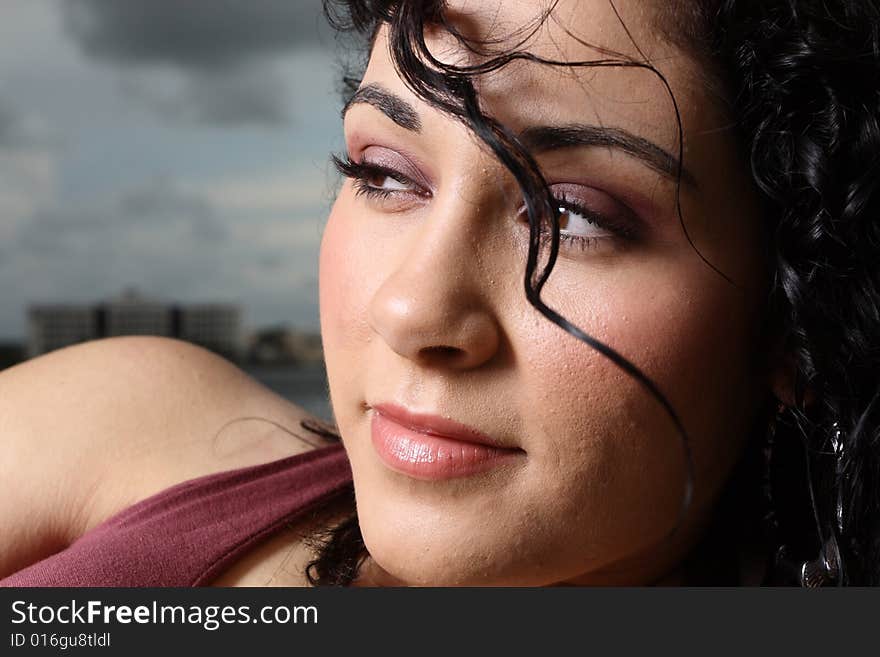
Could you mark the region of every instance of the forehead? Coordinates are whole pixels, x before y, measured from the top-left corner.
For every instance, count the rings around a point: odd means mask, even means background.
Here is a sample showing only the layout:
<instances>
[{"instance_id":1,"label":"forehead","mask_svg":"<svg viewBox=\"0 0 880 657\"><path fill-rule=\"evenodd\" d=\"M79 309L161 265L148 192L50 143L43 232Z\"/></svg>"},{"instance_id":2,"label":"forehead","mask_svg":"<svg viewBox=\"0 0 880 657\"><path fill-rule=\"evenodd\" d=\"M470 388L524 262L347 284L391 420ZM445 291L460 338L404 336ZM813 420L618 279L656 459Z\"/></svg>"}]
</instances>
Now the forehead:
<instances>
[{"instance_id":1,"label":"forehead","mask_svg":"<svg viewBox=\"0 0 880 657\"><path fill-rule=\"evenodd\" d=\"M610 49L622 56L636 58L640 53L649 54L664 40L657 28L661 12L657 12L653 0L524 0L453 0L447 3L446 18L467 36L491 40L502 46L513 46L528 37L531 50L548 57L561 55L567 58L579 58L596 55L596 48Z\"/></svg>"},{"instance_id":2,"label":"forehead","mask_svg":"<svg viewBox=\"0 0 880 657\"><path fill-rule=\"evenodd\" d=\"M484 110L517 132L533 125L581 123L622 127L648 139L673 152L678 148L678 133L673 101L662 79L667 80L676 100L686 132L700 132L723 120L712 112L700 81L702 76L697 62L665 37L652 2L634 0L560 0L554 3L523 0L454 0L448 3L445 18L466 37L486 45L487 54L476 54L463 47L441 26L426 26L426 43L434 56L445 63L464 65L478 64L491 56L515 48L563 65L556 66L518 59L499 69L473 78ZM426 109L396 76L388 51L387 31L381 28L363 81L379 81L413 102L421 110ZM647 60L656 72L643 65Z\"/></svg>"}]
</instances>

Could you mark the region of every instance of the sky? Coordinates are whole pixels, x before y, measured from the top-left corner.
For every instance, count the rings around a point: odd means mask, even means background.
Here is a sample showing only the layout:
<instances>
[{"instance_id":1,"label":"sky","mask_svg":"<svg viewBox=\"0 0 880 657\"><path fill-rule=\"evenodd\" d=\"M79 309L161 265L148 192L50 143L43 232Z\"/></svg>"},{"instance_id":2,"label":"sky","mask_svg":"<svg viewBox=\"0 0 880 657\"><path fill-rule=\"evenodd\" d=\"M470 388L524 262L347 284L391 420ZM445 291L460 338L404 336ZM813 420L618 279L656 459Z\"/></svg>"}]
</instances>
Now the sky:
<instances>
[{"instance_id":1,"label":"sky","mask_svg":"<svg viewBox=\"0 0 880 657\"><path fill-rule=\"evenodd\" d=\"M92 303L115 296L132 285L146 295L173 302L230 302L242 305L245 328L284 324L308 330L318 329L317 265L320 236L339 180L329 164L329 153L342 150L339 49L316 0L4 0L0 43L0 339L23 339L29 303Z\"/></svg>"}]
</instances>

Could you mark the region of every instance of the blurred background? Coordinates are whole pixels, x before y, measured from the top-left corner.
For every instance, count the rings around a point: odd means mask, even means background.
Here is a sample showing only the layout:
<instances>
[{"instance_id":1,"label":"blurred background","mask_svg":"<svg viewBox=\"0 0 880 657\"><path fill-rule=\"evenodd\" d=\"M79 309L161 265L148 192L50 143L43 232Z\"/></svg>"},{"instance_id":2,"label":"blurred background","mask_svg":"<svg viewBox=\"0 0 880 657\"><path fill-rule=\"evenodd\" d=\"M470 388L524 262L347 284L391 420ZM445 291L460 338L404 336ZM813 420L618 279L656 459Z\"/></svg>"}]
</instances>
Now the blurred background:
<instances>
[{"instance_id":1,"label":"blurred background","mask_svg":"<svg viewBox=\"0 0 880 657\"><path fill-rule=\"evenodd\" d=\"M328 164L328 154L342 150L339 48L316 0L4 0L0 43L0 368L79 341L120 334L168 335L195 342L223 354L280 393L326 419L329 413L319 333L317 282L318 245L337 181Z\"/></svg>"}]
</instances>

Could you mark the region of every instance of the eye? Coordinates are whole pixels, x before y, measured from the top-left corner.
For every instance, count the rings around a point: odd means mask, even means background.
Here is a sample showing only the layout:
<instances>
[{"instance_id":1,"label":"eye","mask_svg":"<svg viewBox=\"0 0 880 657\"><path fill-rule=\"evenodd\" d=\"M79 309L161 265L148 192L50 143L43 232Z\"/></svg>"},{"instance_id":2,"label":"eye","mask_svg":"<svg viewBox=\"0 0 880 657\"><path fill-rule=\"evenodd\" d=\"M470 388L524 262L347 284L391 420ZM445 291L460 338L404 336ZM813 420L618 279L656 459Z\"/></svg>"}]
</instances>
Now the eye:
<instances>
[{"instance_id":1,"label":"eye","mask_svg":"<svg viewBox=\"0 0 880 657\"><path fill-rule=\"evenodd\" d=\"M404 174L389 167L364 160L356 162L347 156L340 158L334 155L331 159L339 172L353 181L356 195L364 195L370 198L388 198L401 195L429 196L429 194Z\"/></svg>"},{"instance_id":2,"label":"eye","mask_svg":"<svg viewBox=\"0 0 880 657\"><path fill-rule=\"evenodd\" d=\"M605 228L605 220L601 215L582 206L575 201L571 201L564 197L556 199L558 205L560 233L572 236L597 237L613 236L614 232Z\"/></svg>"},{"instance_id":3,"label":"eye","mask_svg":"<svg viewBox=\"0 0 880 657\"><path fill-rule=\"evenodd\" d=\"M376 189L391 191L406 191L410 189L410 185L394 178L391 175L383 173L378 173L370 178L368 184L369 184Z\"/></svg>"},{"instance_id":4,"label":"eye","mask_svg":"<svg viewBox=\"0 0 880 657\"><path fill-rule=\"evenodd\" d=\"M580 185L561 184L552 186L553 200L558 213L560 250L615 250L624 248L637 240L638 234L632 213L617 200L601 190ZM552 224L546 220L540 227L540 239L542 244L547 245L552 241ZM520 214L528 224L526 208L522 206Z\"/></svg>"}]
</instances>

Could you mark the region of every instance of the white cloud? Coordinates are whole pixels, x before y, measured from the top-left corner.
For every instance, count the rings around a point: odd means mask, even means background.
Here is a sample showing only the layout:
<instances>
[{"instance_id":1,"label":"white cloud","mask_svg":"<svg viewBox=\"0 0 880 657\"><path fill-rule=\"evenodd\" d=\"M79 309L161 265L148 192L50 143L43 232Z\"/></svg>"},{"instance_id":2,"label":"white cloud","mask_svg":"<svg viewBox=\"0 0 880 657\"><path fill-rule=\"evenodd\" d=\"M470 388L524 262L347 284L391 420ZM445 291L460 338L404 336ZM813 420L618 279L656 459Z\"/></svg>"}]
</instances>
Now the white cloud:
<instances>
[{"instance_id":1,"label":"white cloud","mask_svg":"<svg viewBox=\"0 0 880 657\"><path fill-rule=\"evenodd\" d=\"M56 37L59 30L59 17L57 11L57 0L3 0L3 19L0 23L0 42L3 56L0 60L0 72L15 70L49 60L56 61L58 52L67 49L62 41Z\"/></svg>"},{"instance_id":2,"label":"white cloud","mask_svg":"<svg viewBox=\"0 0 880 657\"><path fill-rule=\"evenodd\" d=\"M55 195L56 179L56 158L51 152L44 150L19 150L0 150L0 241L7 242L12 236L19 225L43 205L51 202Z\"/></svg>"},{"instance_id":3,"label":"white cloud","mask_svg":"<svg viewBox=\"0 0 880 657\"><path fill-rule=\"evenodd\" d=\"M183 183L182 188L208 199L224 211L266 212L287 214L327 206L332 198L332 176L327 172L306 164L291 167L285 170L273 170L220 177L213 180Z\"/></svg>"},{"instance_id":4,"label":"white cloud","mask_svg":"<svg viewBox=\"0 0 880 657\"><path fill-rule=\"evenodd\" d=\"M220 177L211 180L185 183L180 186L185 192L206 199L215 207L219 215L226 218L225 224L238 243L248 243L251 248L260 249L271 259L281 253L316 254L324 226L334 195L334 178L332 174L308 163L302 163L285 170L275 170Z\"/></svg>"}]
</instances>

